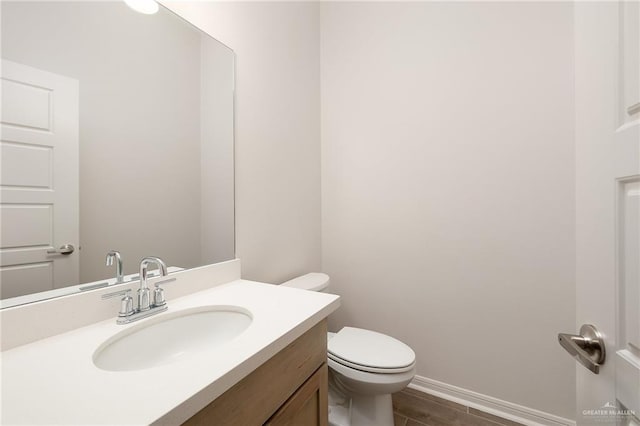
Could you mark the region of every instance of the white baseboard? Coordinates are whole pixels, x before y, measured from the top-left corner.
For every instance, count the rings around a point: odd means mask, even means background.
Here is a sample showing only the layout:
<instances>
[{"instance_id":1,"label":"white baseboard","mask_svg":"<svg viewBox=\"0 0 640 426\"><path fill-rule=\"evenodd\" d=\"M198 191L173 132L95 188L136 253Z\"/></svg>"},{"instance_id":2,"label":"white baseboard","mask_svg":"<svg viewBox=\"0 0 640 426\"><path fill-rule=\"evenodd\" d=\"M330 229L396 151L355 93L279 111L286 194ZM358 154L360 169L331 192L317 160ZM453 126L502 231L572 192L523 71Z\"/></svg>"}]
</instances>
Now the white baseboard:
<instances>
[{"instance_id":1,"label":"white baseboard","mask_svg":"<svg viewBox=\"0 0 640 426\"><path fill-rule=\"evenodd\" d=\"M415 376L409 386L410 388L447 400L497 416L529 426L577 426L575 421L499 399L431 379L419 376Z\"/></svg>"}]
</instances>

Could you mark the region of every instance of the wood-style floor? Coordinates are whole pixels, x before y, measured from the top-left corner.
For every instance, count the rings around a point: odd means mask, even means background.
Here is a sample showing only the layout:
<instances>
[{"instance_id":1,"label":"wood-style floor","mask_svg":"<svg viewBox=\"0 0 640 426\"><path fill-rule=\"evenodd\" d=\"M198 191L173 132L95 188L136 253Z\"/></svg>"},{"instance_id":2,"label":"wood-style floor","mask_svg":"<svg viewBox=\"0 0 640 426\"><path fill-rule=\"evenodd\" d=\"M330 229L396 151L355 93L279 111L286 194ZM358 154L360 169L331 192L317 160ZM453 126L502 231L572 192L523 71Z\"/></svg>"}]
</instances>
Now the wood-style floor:
<instances>
[{"instance_id":1,"label":"wood-style floor","mask_svg":"<svg viewBox=\"0 0 640 426\"><path fill-rule=\"evenodd\" d=\"M473 408L436 397L410 388L406 389L393 395L393 402L395 426L522 426L521 424L486 413Z\"/></svg>"}]
</instances>

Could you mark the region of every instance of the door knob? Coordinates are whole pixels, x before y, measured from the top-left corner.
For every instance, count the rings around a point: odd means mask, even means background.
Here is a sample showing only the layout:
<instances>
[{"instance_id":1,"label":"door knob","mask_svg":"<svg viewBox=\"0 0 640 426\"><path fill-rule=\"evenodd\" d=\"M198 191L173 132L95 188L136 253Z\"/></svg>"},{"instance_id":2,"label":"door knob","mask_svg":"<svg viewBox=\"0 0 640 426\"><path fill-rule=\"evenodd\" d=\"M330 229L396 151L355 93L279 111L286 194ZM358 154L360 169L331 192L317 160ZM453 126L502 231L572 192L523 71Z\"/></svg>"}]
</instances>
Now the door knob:
<instances>
[{"instance_id":1,"label":"door knob","mask_svg":"<svg viewBox=\"0 0 640 426\"><path fill-rule=\"evenodd\" d=\"M561 333L558 334L558 339L561 346L579 362L595 374L599 374L599 368L605 362L606 354L604 341L602 336L595 326L588 324L583 324L580 329L580 334L576 335Z\"/></svg>"},{"instance_id":2,"label":"door knob","mask_svg":"<svg viewBox=\"0 0 640 426\"><path fill-rule=\"evenodd\" d=\"M73 245L69 244L66 244L57 249L53 249L47 250L47 254L56 254L69 255L73 253L75 249Z\"/></svg>"}]
</instances>

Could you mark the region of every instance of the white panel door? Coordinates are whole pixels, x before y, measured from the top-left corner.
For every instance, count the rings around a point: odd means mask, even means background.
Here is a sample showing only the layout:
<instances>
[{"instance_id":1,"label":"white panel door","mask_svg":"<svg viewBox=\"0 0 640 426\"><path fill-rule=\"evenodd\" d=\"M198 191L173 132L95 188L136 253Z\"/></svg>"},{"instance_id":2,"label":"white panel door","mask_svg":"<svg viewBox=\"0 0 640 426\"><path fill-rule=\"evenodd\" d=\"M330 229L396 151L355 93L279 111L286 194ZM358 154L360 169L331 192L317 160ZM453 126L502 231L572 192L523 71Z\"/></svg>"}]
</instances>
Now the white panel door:
<instances>
[{"instance_id":1,"label":"white panel door","mask_svg":"<svg viewBox=\"0 0 640 426\"><path fill-rule=\"evenodd\" d=\"M576 76L576 229L577 326L591 323L602 333L606 347L606 358L597 375L582 366L577 366L577 425L637 425L640 414L640 1L617 2L579 2L575 4Z\"/></svg>"},{"instance_id":2,"label":"white panel door","mask_svg":"<svg viewBox=\"0 0 640 426\"><path fill-rule=\"evenodd\" d=\"M615 131L613 145L614 153L613 172L616 185L616 287L618 298L617 322L618 326L618 343L613 361L616 369L616 397L620 405L633 412L640 418L640 1L635 1L620 2L619 31L618 85L619 89L617 99L618 127Z\"/></svg>"},{"instance_id":3,"label":"white panel door","mask_svg":"<svg viewBox=\"0 0 640 426\"><path fill-rule=\"evenodd\" d=\"M1 79L0 192L0 298L7 298L77 284L79 279L79 136L79 86L76 80L2 59ZM75 251L67 254L52 253L64 245L72 245Z\"/></svg>"}]
</instances>

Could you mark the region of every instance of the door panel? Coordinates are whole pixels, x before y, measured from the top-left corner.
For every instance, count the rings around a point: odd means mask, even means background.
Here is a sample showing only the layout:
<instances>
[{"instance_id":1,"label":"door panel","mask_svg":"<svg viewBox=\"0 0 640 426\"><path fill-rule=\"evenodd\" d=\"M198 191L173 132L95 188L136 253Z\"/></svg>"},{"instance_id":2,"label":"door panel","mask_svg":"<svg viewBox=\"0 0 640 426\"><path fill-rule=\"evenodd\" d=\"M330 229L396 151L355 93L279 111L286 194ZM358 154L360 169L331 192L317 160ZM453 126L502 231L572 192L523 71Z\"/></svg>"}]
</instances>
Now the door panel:
<instances>
[{"instance_id":1,"label":"door panel","mask_svg":"<svg viewBox=\"0 0 640 426\"><path fill-rule=\"evenodd\" d=\"M53 243L53 213L53 206L45 204L35 205L5 204L0 206L0 212L2 219L2 245L3 249L11 249L15 248L39 246L51 247Z\"/></svg>"},{"instance_id":2,"label":"door panel","mask_svg":"<svg viewBox=\"0 0 640 426\"><path fill-rule=\"evenodd\" d=\"M640 415L640 332L640 171L640 118L623 124L615 133L614 142L615 155L614 174L618 186L617 203L617 240L616 289L619 296L617 317L618 331L618 343L616 355L611 361L615 363L617 380L616 385L616 398L620 405Z\"/></svg>"},{"instance_id":3,"label":"door panel","mask_svg":"<svg viewBox=\"0 0 640 426\"><path fill-rule=\"evenodd\" d=\"M575 2L576 126L576 236L577 324L589 323L595 325L604 335L608 356L598 375L577 366L577 425L625 425L640 413L640 111L638 107L640 100L640 3L636 1L622 2Z\"/></svg>"},{"instance_id":4,"label":"door panel","mask_svg":"<svg viewBox=\"0 0 640 426\"><path fill-rule=\"evenodd\" d=\"M3 166L1 172L2 185L6 187L27 187L52 189L52 169L53 153L51 148L47 147L29 145L6 142L0 142L1 155L3 159Z\"/></svg>"},{"instance_id":5,"label":"door panel","mask_svg":"<svg viewBox=\"0 0 640 426\"><path fill-rule=\"evenodd\" d=\"M328 367L325 362L278 410L265 424L265 426L326 426L328 423Z\"/></svg>"},{"instance_id":6,"label":"door panel","mask_svg":"<svg viewBox=\"0 0 640 426\"><path fill-rule=\"evenodd\" d=\"M618 344L615 356L611 361L616 365L616 398L619 406L628 409L640 417L640 218L640 110L636 107L640 102L640 2L636 1L619 2L619 22L618 92L619 126L614 133L613 144L614 155L613 178L617 183L616 206L617 217L616 230L616 288L618 296L617 322L618 326ZM624 417L616 420L624 424Z\"/></svg>"},{"instance_id":7,"label":"door panel","mask_svg":"<svg viewBox=\"0 0 640 426\"><path fill-rule=\"evenodd\" d=\"M46 262L42 263L34 263L5 267L0 267L0 280L2 283L2 298L16 297L22 295L26 292L34 292L39 291L40 283L46 282L53 283L53 262Z\"/></svg>"},{"instance_id":8,"label":"door panel","mask_svg":"<svg viewBox=\"0 0 640 426\"><path fill-rule=\"evenodd\" d=\"M630 122L640 117L640 73L640 1L624 1L620 3L620 38L619 45L620 49L619 68L620 72L619 85L619 91L620 95L618 99L621 123Z\"/></svg>"},{"instance_id":9,"label":"door panel","mask_svg":"<svg viewBox=\"0 0 640 426\"><path fill-rule=\"evenodd\" d=\"M635 351L640 351L640 287L638 283L640 279L639 271L640 265L640 252L639 248L640 236L640 179L636 178L621 182L619 198L619 250L620 261L619 268L619 280L621 300L621 311L620 343L623 348Z\"/></svg>"},{"instance_id":10,"label":"door panel","mask_svg":"<svg viewBox=\"0 0 640 426\"><path fill-rule=\"evenodd\" d=\"M2 120L4 124L43 130L51 130L51 89L34 86L28 83L6 79L2 79Z\"/></svg>"},{"instance_id":11,"label":"door panel","mask_svg":"<svg viewBox=\"0 0 640 426\"><path fill-rule=\"evenodd\" d=\"M79 255L77 251L69 255L54 254L48 252L65 244L71 244L77 247L79 242L79 84L76 80L9 61L3 60L1 86L2 102L0 150L0 211L1 217L0 252L0 298L7 298L77 284L79 279Z\"/></svg>"}]
</instances>

